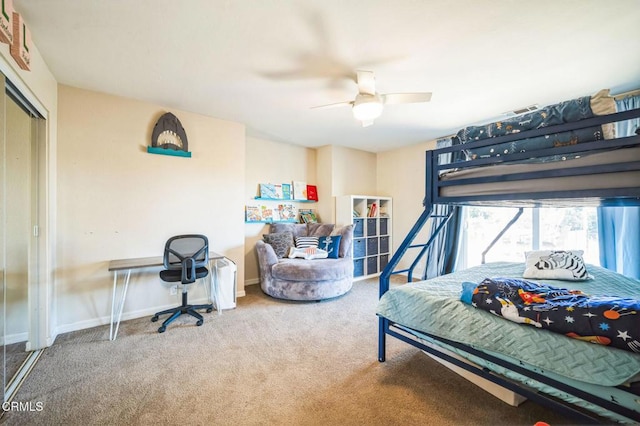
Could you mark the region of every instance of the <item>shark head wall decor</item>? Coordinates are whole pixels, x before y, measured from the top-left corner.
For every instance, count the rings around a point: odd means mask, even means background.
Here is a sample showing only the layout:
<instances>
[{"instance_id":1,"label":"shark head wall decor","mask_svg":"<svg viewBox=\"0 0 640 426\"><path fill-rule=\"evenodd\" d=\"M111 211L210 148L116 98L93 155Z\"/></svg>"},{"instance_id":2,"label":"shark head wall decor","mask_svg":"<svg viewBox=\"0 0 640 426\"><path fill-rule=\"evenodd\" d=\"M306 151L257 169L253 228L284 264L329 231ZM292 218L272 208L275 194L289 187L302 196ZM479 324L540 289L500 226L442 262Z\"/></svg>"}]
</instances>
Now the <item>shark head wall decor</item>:
<instances>
[{"instance_id":1,"label":"shark head wall decor","mask_svg":"<svg viewBox=\"0 0 640 426\"><path fill-rule=\"evenodd\" d=\"M152 133L151 144L147 151L151 153L190 157L191 153L188 150L188 142L186 133L179 119L174 114L167 112L161 116L155 125Z\"/></svg>"}]
</instances>

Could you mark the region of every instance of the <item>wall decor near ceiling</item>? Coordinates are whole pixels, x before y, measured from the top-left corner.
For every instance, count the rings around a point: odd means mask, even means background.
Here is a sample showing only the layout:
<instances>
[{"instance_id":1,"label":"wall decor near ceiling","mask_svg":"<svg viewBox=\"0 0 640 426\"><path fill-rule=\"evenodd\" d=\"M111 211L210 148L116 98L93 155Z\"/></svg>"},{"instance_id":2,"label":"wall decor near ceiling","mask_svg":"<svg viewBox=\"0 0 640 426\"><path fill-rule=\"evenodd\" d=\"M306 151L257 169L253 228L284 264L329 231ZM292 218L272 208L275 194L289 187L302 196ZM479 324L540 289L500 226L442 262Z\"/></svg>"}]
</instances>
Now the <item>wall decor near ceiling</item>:
<instances>
[{"instance_id":1,"label":"wall decor near ceiling","mask_svg":"<svg viewBox=\"0 0 640 426\"><path fill-rule=\"evenodd\" d=\"M147 152L155 154L169 155L187 157L191 157L191 153L188 150L188 143L186 133L178 118L174 114L167 112L161 116L155 125L152 133L151 146L147 146Z\"/></svg>"},{"instance_id":2,"label":"wall decor near ceiling","mask_svg":"<svg viewBox=\"0 0 640 426\"><path fill-rule=\"evenodd\" d=\"M13 41L13 28L12 24L13 6L12 0L1 0L0 21L0 41L11 45Z\"/></svg>"},{"instance_id":3,"label":"wall decor near ceiling","mask_svg":"<svg viewBox=\"0 0 640 426\"><path fill-rule=\"evenodd\" d=\"M31 37L30 32L19 13L13 12L12 18L13 30L13 39L10 48L10 53L20 68L24 70L30 70L30 58Z\"/></svg>"},{"instance_id":4,"label":"wall decor near ceiling","mask_svg":"<svg viewBox=\"0 0 640 426\"><path fill-rule=\"evenodd\" d=\"M6 43L10 45L10 54L21 69L29 71L31 58L30 54L31 42L31 37L30 32L19 13L15 12L13 8L13 0L0 0L0 42Z\"/></svg>"}]
</instances>

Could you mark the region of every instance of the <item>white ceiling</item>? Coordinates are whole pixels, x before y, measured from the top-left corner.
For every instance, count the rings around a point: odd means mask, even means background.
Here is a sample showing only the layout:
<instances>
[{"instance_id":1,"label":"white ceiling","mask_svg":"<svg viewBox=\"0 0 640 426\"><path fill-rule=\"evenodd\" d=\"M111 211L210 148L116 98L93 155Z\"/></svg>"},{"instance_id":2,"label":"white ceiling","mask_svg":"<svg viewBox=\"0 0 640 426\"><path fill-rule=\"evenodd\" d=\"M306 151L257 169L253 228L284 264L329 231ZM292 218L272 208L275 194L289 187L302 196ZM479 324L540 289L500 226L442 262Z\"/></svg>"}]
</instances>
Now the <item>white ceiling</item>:
<instances>
[{"instance_id":1,"label":"white ceiling","mask_svg":"<svg viewBox=\"0 0 640 426\"><path fill-rule=\"evenodd\" d=\"M333 144L376 152L413 144L454 133L462 126L496 118L501 113L536 103L545 105L589 94L606 87L617 93L640 87L640 2L636 0L539 0L535 1L501 0L15 0L14 8L23 15L33 40L57 80L63 84L132 98L247 124L247 135L311 147ZM358 91L352 78L358 69L375 71L378 92L434 92L430 104L388 105L373 126L363 128L354 119L349 108L309 109L313 106L352 100Z\"/></svg>"}]
</instances>

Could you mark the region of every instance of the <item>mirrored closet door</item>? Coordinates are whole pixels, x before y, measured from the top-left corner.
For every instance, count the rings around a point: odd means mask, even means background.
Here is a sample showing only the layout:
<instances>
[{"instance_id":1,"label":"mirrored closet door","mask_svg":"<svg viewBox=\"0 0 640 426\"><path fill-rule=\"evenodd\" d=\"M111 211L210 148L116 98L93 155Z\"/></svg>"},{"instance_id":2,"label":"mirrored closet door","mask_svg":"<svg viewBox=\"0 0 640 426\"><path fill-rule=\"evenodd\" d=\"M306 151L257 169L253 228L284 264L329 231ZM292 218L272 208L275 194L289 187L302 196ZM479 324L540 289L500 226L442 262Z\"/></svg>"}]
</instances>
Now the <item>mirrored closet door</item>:
<instances>
[{"instance_id":1,"label":"mirrored closet door","mask_svg":"<svg viewBox=\"0 0 640 426\"><path fill-rule=\"evenodd\" d=\"M40 163L38 158L39 141L44 135L37 134L44 128L39 123L42 119L38 114L1 75L4 89L0 105L0 151L1 155L0 168L0 274L2 290L1 294L2 348L2 380L4 392L4 401L8 400L30 368L29 361L33 354L28 349L29 333L31 329L29 313L29 293L30 283L38 282L38 212Z\"/></svg>"}]
</instances>

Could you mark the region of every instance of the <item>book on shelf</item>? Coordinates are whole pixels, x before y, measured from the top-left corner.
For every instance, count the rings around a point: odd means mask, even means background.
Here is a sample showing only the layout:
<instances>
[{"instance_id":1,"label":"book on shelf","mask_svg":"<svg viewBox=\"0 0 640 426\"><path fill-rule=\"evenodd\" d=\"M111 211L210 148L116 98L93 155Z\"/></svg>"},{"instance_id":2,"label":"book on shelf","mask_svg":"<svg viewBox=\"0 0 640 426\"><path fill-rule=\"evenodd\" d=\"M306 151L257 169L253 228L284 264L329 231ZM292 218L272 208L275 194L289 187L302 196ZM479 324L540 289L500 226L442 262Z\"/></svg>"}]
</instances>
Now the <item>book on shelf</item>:
<instances>
[{"instance_id":1,"label":"book on shelf","mask_svg":"<svg viewBox=\"0 0 640 426\"><path fill-rule=\"evenodd\" d=\"M287 183L283 183L282 185L281 183L282 195L282 199L286 200L290 200L291 198L291 184Z\"/></svg>"},{"instance_id":2,"label":"book on shelf","mask_svg":"<svg viewBox=\"0 0 640 426\"><path fill-rule=\"evenodd\" d=\"M262 212L260 206L256 205L247 205L246 208L246 221L249 222L258 221L262 221Z\"/></svg>"},{"instance_id":3,"label":"book on shelf","mask_svg":"<svg viewBox=\"0 0 640 426\"><path fill-rule=\"evenodd\" d=\"M265 205L262 205L261 208L262 220L265 221L270 221L274 220L273 215L273 209Z\"/></svg>"},{"instance_id":4,"label":"book on shelf","mask_svg":"<svg viewBox=\"0 0 640 426\"><path fill-rule=\"evenodd\" d=\"M272 198L281 199L283 198L283 194L282 185L280 184L274 184L274 197Z\"/></svg>"},{"instance_id":5,"label":"book on shelf","mask_svg":"<svg viewBox=\"0 0 640 426\"><path fill-rule=\"evenodd\" d=\"M296 216L296 207L292 204L279 204L278 206L279 220L288 221L295 220Z\"/></svg>"},{"instance_id":6,"label":"book on shelf","mask_svg":"<svg viewBox=\"0 0 640 426\"><path fill-rule=\"evenodd\" d=\"M316 215L314 210L312 209L304 209L306 210L301 210L299 211L300 215L300 223L317 223L318 221L317 215Z\"/></svg>"},{"instance_id":7,"label":"book on shelf","mask_svg":"<svg viewBox=\"0 0 640 426\"><path fill-rule=\"evenodd\" d=\"M307 199L310 200L314 201L318 201L317 186L313 185L307 185Z\"/></svg>"},{"instance_id":8,"label":"book on shelf","mask_svg":"<svg viewBox=\"0 0 640 426\"><path fill-rule=\"evenodd\" d=\"M297 208L295 205L288 203L283 203L275 206L260 204L255 205L251 204L245 206L245 218L246 222L266 222L289 221L295 221L297 214Z\"/></svg>"},{"instance_id":9,"label":"book on shelf","mask_svg":"<svg viewBox=\"0 0 640 426\"><path fill-rule=\"evenodd\" d=\"M277 198L276 195L276 189L274 184L264 183L266 184L260 184L260 198L268 198L272 199Z\"/></svg>"},{"instance_id":10,"label":"book on shelf","mask_svg":"<svg viewBox=\"0 0 640 426\"><path fill-rule=\"evenodd\" d=\"M370 217L376 217L377 211L377 205L376 203L372 203L368 208L368 212L367 216Z\"/></svg>"},{"instance_id":11,"label":"book on shelf","mask_svg":"<svg viewBox=\"0 0 640 426\"><path fill-rule=\"evenodd\" d=\"M294 181L293 184L293 198L296 200L307 200L307 186L306 182L300 181Z\"/></svg>"}]
</instances>

